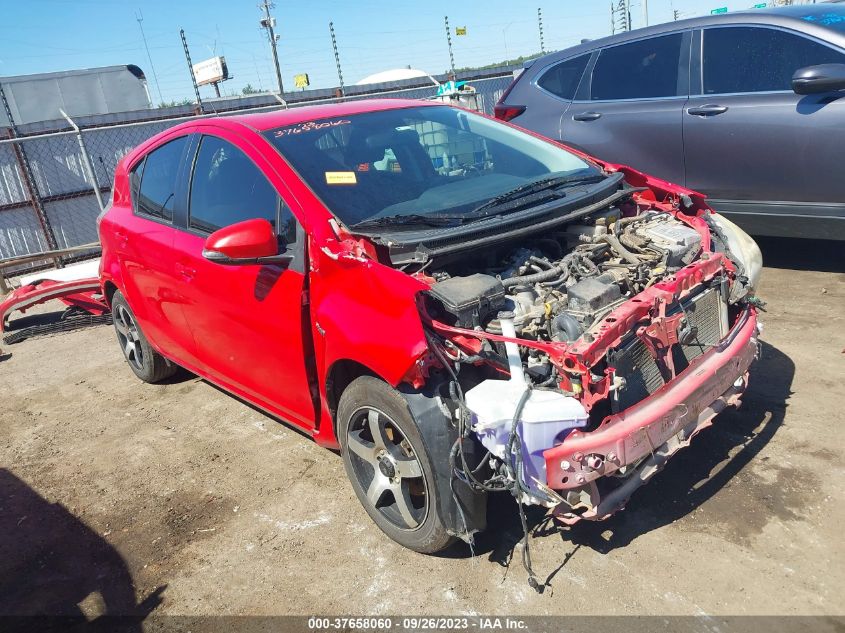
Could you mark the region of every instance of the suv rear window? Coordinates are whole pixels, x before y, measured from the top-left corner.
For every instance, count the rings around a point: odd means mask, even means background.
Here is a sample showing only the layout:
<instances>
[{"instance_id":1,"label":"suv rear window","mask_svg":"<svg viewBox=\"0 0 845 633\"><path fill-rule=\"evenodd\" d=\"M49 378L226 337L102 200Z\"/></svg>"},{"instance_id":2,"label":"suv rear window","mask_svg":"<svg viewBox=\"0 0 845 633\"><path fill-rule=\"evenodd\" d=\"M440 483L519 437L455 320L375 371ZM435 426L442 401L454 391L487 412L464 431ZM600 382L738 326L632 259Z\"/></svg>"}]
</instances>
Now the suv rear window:
<instances>
[{"instance_id":1,"label":"suv rear window","mask_svg":"<svg viewBox=\"0 0 845 633\"><path fill-rule=\"evenodd\" d=\"M795 71L802 67L826 63L845 63L845 55L830 48L800 35L769 28L753 27L705 28L703 38L703 74L705 94L721 94L791 90L791 78Z\"/></svg>"},{"instance_id":2,"label":"suv rear window","mask_svg":"<svg viewBox=\"0 0 845 633\"><path fill-rule=\"evenodd\" d=\"M591 91L591 100L612 100L654 98L676 96L678 92L678 75L682 38L682 33L674 33L602 49L592 74Z\"/></svg>"},{"instance_id":3,"label":"suv rear window","mask_svg":"<svg viewBox=\"0 0 845 633\"><path fill-rule=\"evenodd\" d=\"M172 219L178 171L180 163L188 138L184 136L169 142L150 152L142 162L134 168L130 177L132 184L133 194L136 189L136 183L140 181L136 203L136 209L139 213L168 220Z\"/></svg>"},{"instance_id":4,"label":"suv rear window","mask_svg":"<svg viewBox=\"0 0 845 633\"><path fill-rule=\"evenodd\" d=\"M586 54L559 63L546 70L537 82L537 85L558 97L569 100L573 99L591 54Z\"/></svg>"}]
</instances>

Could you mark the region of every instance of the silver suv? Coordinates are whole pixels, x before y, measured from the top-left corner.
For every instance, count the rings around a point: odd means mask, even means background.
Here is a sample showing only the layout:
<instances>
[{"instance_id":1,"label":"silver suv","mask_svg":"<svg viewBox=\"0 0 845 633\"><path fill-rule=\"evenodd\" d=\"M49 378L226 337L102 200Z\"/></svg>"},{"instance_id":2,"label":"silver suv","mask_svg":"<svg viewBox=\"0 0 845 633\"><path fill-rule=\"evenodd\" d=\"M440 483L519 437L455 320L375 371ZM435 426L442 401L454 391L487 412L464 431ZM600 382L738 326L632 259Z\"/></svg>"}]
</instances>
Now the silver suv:
<instances>
[{"instance_id":1,"label":"silver suv","mask_svg":"<svg viewBox=\"0 0 845 633\"><path fill-rule=\"evenodd\" d=\"M539 58L530 63L504 94L495 109L497 117L585 151L607 161L625 164L708 195L710 205L754 234L845 240L845 182L840 173L845 156L845 5L819 4L718 15L673 22L589 42Z\"/></svg>"}]
</instances>

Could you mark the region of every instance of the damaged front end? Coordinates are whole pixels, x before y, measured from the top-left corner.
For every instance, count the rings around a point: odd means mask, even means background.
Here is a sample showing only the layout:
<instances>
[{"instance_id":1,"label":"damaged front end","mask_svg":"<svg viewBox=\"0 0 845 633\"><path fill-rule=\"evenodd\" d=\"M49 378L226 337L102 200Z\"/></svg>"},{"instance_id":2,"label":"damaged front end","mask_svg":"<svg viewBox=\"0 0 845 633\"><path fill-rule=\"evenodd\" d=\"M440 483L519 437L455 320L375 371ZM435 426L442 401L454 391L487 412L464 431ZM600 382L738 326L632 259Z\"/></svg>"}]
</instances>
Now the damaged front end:
<instances>
[{"instance_id":1,"label":"damaged front end","mask_svg":"<svg viewBox=\"0 0 845 633\"><path fill-rule=\"evenodd\" d=\"M430 286L419 298L431 353L422 371L448 373L446 398L460 435L453 450L454 475L478 491L512 490L522 503L549 506L563 522L603 519L623 507L634 490L661 469L664 463L727 406L737 405L747 383L748 369L757 354L756 284L761 262L757 246L743 233L704 207L683 210L680 197L658 203L635 194L554 230L437 263L414 274ZM466 460L461 452L468 443L481 443L483 459Z\"/></svg>"}]
</instances>

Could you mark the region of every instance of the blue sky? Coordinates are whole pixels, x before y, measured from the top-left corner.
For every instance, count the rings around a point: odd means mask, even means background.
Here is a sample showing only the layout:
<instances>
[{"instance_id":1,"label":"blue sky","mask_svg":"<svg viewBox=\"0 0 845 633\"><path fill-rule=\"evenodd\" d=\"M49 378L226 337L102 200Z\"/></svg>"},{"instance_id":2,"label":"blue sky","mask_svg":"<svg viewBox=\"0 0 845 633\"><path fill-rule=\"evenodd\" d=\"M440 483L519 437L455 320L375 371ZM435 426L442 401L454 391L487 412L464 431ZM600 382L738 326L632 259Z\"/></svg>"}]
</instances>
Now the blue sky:
<instances>
[{"instance_id":1,"label":"blue sky","mask_svg":"<svg viewBox=\"0 0 845 633\"><path fill-rule=\"evenodd\" d=\"M313 88L338 85L328 26L333 20L346 84L350 84L374 72L408 65L438 74L449 66L443 17L449 15L456 66L480 65L539 51L537 8L542 7L546 50L555 50L610 33L610 0L584 1L569 0L518 2L511 0L433 0L412 2L363 0L318 0L299 2L277 1L274 11L280 36L279 53L285 88L291 89L295 73L309 73ZM245 84L272 90L275 80L267 38L259 26L258 0L0 0L0 12L4 25L0 46L0 76L56 71L126 63L138 64L147 74L153 101L170 100L193 96L178 30L184 27L194 61L223 53L234 79L222 85L223 92L239 92ZM707 13L723 5L734 11L751 7L755 1L693 0L648 0L650 24L671 20L675 8L686 18ZM158 82L156 86L135 16L140 11L143 16L143 24ZM633 28L643 25L641 0L632 0ZM467 26L467 36L454 37L455 26ZM201 88L202 94L212 96L211 86Z\"/></svg>"}]
</instances>

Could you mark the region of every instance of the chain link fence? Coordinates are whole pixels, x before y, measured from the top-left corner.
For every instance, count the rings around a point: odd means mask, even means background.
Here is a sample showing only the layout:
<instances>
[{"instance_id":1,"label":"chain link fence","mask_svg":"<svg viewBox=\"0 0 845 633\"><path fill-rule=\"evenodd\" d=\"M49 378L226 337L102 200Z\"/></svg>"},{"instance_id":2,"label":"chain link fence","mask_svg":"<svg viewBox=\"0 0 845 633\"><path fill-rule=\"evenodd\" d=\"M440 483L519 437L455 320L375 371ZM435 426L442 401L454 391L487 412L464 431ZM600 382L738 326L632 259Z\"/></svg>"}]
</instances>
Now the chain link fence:
<instances>
[{"instance_id":1,"label":"chain link fence","mask_svg":"<svg viewBox=\"0 0 845 633\"><path fill-rule=\"evenodd\" d=\"M10 129L6 138L0 139L0 261L98 242L96 219L109 200L115 169L119 160L133 148L154 135L177 124L199 118L279 109L286 106L280 102L269 106L236 108L212 115L188 115L80 127L67 116L65 128L45 133L15 135ZM286 107L297 107L319 103L378 98L436 99L437 85L406 89L390 90L341 98L326 98L299 101ZM512 74L469 81L475 91L474 105L479 111L492 114L494 105L512 80ZM93 255L96 250L56 258L55 265ZM37 264L27 264L4 272L8 277Z\"/></svg>"}]
</instances>

